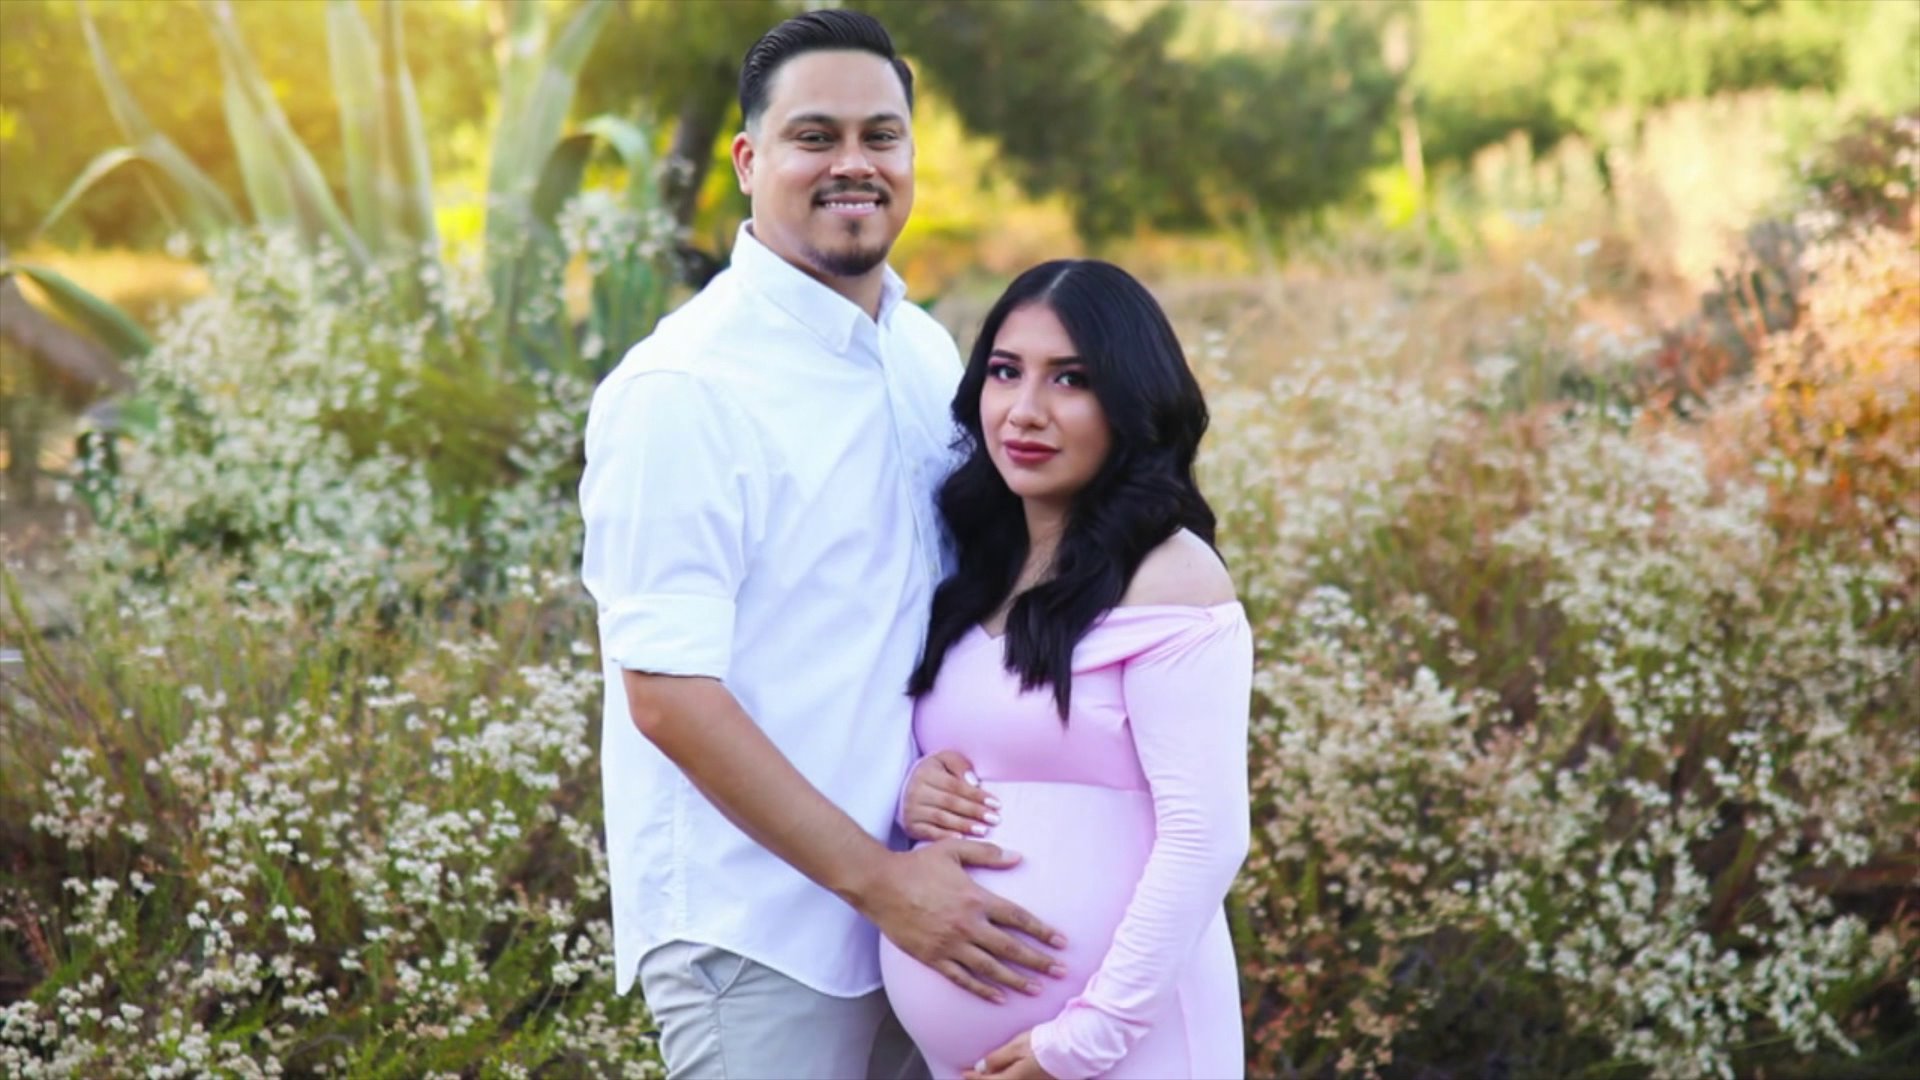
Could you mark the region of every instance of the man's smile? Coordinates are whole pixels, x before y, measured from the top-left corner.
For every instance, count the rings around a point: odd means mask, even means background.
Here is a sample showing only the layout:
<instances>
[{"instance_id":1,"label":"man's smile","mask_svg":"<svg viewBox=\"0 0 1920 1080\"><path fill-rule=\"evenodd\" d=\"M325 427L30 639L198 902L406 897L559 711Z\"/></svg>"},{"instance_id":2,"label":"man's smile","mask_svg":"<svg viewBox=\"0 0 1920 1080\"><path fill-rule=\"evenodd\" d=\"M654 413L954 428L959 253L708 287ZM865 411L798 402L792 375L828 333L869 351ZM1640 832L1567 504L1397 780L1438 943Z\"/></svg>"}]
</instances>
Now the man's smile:
<instances>
[{"instance_id":1,"label":"man's smile","mask_svg":"<svg viewBox=\"0 0 1920 1080\"><path fill-rule=\"evenodd\" d=\"M888 201L881 193L873 191L840 192L817 197L814 204L837 216L848 217L866 217L875 213Z\"/></svg>"}]
</instances>

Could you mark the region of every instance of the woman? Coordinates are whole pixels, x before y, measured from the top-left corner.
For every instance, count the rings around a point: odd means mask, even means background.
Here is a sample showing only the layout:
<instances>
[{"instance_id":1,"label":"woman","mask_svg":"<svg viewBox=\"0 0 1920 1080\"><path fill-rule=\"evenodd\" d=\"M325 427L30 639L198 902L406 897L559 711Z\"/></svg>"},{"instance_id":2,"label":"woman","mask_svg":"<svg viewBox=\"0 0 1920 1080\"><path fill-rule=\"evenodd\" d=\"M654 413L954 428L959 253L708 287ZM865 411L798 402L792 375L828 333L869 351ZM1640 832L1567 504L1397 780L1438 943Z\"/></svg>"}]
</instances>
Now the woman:
<instances>
[{"instance_id":1,"label":"woman","mask_svg":"<svg viewBox=\"0 0 1920 1080\"><path fill-rule=\"evenodd\" d=\"M1215 518L1193 482L1192 465L1208 414L1169 322L1148 292L1123 270L1099 261L1044 263L1019 277L989 313L953 406L969 455L942 490L941 508L958 544L958 570L937 590L925 652L912 680L916 738L924 754L904 788L900 821L918 841L982 835L1023 857L1013 869L978 871L984 885L1065 932L1064 977L1039 980L1028 992L986 1001L887 945L881 969L893 1008L939 1078L1238 1077L1244 1068L1236 971L1222 901L1247 850L1246 729L1252 654L1249 628L1211 541Z\"/></svg>"}]
</instances>

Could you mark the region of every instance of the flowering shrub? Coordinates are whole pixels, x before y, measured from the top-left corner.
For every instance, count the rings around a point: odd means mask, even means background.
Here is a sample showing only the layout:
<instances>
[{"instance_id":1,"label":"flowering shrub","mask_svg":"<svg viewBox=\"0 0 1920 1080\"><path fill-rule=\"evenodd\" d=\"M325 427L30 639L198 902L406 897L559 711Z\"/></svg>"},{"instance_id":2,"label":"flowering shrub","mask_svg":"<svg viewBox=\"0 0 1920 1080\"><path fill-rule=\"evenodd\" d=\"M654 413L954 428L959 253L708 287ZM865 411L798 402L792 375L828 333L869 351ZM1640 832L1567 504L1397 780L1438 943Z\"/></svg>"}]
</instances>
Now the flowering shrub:
<instances>
[{"instance_id":1,"label":"flowering shrub","mask_svg":"<svg viewBox=\"0 0 1920 1080\"><path fill-rule=\"evenodd\" d=\"M1705 423L1656 422L1604 389L1652 352L1652 338L1578 325L1574 288L1537 273L1538 299L1461 365L1387 306L1256 384L1263 357L1218 338L1195 350L1216 412L1203 478L1259 639L1252 741L1254 849L1232 897L1255 1075L1623 1072L1686 1077L1896 1066L1920 1007L1920 923L1908 897L1920 772L1920 630L1906 573L1919 535L1900 480L1913 322L1895 268L1907 242L1834 256L1797 336L1776 340L1745 391L1709 396ZM2 632L25 664L0 670L5 713L0 798L0 984L26 995L0 1009L0 1070L10 1075L659 1075L644 1007L613 995L594 750L598 681L588 604L575 585L577 456L586 380L566 373L507 379L461 362L489 305L473 278L431 279L446 319L419 322L270 241L228 255L213 292L169 326L141 379L154 419L88 479L100 521L74 555L85 578L72 640L42 641L13 607ZM567 216L572 243L610 234L604 203ZM1873 513L1830 512L1834 464ZM1803 506L1823 528L1810 534L1781 508Z\"/></svg>"},{"instance_id":2,"label":"flowering shrub","mask_svg":"<svg viewBox=\"0 0 1920 1080\"><path fill-rule=\"evenodd\" d=\"M1206 460L1231 564L1240 572L1259 634L1253 743L1255 848L1236 891L1254 1074L1308 1075L1466 1069L1552 1076L1623 1064L1664 1076L1747 1075L1766 1063L1894 1054L1920 1000L1914 913L1898 899L1916 844L1901 811L1916 799L1916 623L1896 553L1914 534L1884 515L1849 519L1858 542L1809 551L1778 527L1764 478L1714 467L1702 431L1634 424L1632 411L1604 405L1511 410L1507 358L1491 358L1465 377L1389 329L1364 328L1257 390L1234 386L1214 396L1223 431ZM1906 400L1859 366L1834 373L1835 392L1893 410ZM1911 378L1917 359L1889 321L1853 327ZM1836 291L1866 285L1838 267L1826 277ZM1773 479L1805 495L1805 477Z\"/></svg>"},{"instance_id":3,"label":"flowering shrub","mask_svg":"<svg viewBox=\"0 0 1920 1080\"><path fill-rule=\"evenodd\" d=\"M1724 410L1726 435L1747 454L1761 459L1781 521L1800 532L1833 529L1883 547L1905 548L1912 585L1920 586L1920 278L1920 243L1913 234L1878 229L1821 244L1808 254L1811 279L1794 331L1770 339L1759 360L1756 381L1735 391Z\"/></svg>"},{"instance_id":4,"label":"flowering shrub","mask_svg":"<svg viewBox=\"0 0 1920 1080\"><path fill-rule=\"evenodd\" d=\"M8 966L39 983L34 995L0 1009L0 1071L10 1076L351 1074L528 1076L543 1068L573 1074L660 1076L648 1020L638 1001L613 996L605 873L593 762L600 684L589 632L570 574L525 570L484 608L402 626L306 619L218 577L174 578L165 594L88 616L85 651L56 657L36 643L26 682L10 682L6 775L37 778L0 795L12 884L0 900Z\"/></svg>"},{"instance_id":5,"label":"flowering shrub","mask_svg":"<svg viewBox=\"0 0 1920 1080\"><path fill-rule=\"evenodd\" d=\"M391 287L273 235L232 247L213 263L214 289L179 312L142 368L130 437L92 444L80 481L97 521L77 542L79 649L40 641L14 604L0 640L25 643L26 676L6 676L5 775L41 778L0 794L0 844L13 862L0 913L9 981L37 988L0 1014L0 1074L29 1076L332 1073L394 1075L660 1074L644 1007L614 996L594 754L600 689L590 618L576 587L578 446L592 384L583 373L498 373L474 362L489 301L478 273L425 276L441 318L424 318Z\"/></svg>"},{"instance_id":6,"label":"flowering shrub","mask_svg":"<svg viewBox=\"0 0 1920 1080\"><path fill-rule=\"evenodd\" d=\"M584 372L499 372L475 362L488 303L478 271L425 272L433 316L400 299L394 271L368 276L335 259L304 257L292 236L272 235L233 246L210 266L214 289L179 312L139 371L134 410L152 419L127 440L91 442L79 479L99 525L84 556L103 573L157 585L187 566L210 561L237 570L240 582L277 604L325 604L343 610L440 598L498 567L559 554L572 534L552 528L555 500L570 498L591 383Z\"/></svg>"}]
</instances>

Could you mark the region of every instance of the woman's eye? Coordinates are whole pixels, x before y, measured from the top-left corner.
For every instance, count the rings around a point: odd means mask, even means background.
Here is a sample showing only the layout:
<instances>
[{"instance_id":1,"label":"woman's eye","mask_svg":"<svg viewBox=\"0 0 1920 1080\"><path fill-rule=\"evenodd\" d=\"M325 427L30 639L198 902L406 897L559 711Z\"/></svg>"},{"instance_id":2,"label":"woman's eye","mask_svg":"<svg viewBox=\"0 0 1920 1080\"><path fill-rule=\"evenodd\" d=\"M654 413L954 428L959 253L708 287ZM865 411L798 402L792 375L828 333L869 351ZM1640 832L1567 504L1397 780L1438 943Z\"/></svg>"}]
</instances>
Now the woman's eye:
<instances>
[{"instance_id":1,"label":"woman's eye","mask_svg":"<svg viewBox=\"0 0 1920 1080\"><path fill-rule=\"evenodd\" d=\"M1012 365L1003 363L989 364L987 371L988 377L996 381L1005 381L1019 377L1018 369Z\"/></svg>"},{"instance_id":2,"label":"woman's eye","mask_svg":"<svg viewBox=\"0 0 1920 1080\"><path fill-rule=\"evenodd\" d=\"M1057 376L1056 380L1060 385L1072 388L1085 388L1091 385L1086 373L1082 371L1064 371Z\"/></svg>"}]
</instances>

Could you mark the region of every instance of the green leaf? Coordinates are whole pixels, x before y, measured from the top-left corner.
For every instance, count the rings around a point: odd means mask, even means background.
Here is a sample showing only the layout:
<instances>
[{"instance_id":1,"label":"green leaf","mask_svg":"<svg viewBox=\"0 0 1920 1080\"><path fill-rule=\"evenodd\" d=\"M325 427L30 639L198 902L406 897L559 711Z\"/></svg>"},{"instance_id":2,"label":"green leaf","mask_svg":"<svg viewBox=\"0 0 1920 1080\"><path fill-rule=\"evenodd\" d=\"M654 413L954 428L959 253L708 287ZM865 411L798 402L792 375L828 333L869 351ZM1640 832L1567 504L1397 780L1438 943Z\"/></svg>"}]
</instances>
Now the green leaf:
<instances>
[{"instance_id":1,"label":"green leaf","mask_svg":"<svg viewBox=\"0 0 1920 1080\"><path fill-rule=\"evenodd\" d=\"M400 0L383 0L380 57L384 103L383 199L388 200L387 215L415 251L439 249L435 222L429 149L417 96L405 58Z\"/></svg>"},{"instance_id":2,"label":"green leaf","mask_svg":"<svg viewBox=\"0 0 1920 1080\"><path fill-rule=\"evenodd\" d=\"M614 9L606 0L590 0L575 13L548 51L544 48L548 28L536 0L509 0L508 60L502 74L502 114L490 154L486 255L494 303L493 338L504 345L515 337L513 326L523 284L535 277L528 262L545 256L538 234L541 224L533 204L537 193L557 212L553 196L564 191L573 149L556 164L553 155L577 86L578 75L598 33ZM549 177L549 166L560 171Z\"/></svg>"},{"instance_id":3,"label":"green leaf","mask_svg":"<svg viewBox=\"0 0 1920 1080\"><path fill-rule=\"evenodd\" d=\"M356 228L373 253L383 250L391 223L382 197L384 153L387 144L383 103L385 97L379 51L355 0L328 0L326 11L327 43L333 88L340 115L349 209Z\"/></svg>"},{"instance_id":4,"label":"green leaf","mask_svg":"<svg viewBox=\"0 0 1920 1080\"><path fill-rule=\"evenodd\" d=\"M270 148L304 223L316 235L325 235L339 245L348 256L363 266L370 260L366 247L334 200L316 161L294 132L243 43L226 0L201 0L199 8L211 28L223 65L223 71L234 96L245 104L250 123L258 123L260 141Z\"/></svg>"},{"instance_id":5,"label":"green leaf","mask_svg":"<svg viewBox=\"0 0 1920 1080\"><path fill-rule=\"evenodd\" d=\"M73 182L38 227L37 234L43 234L53 227L84 194L124 165L142 165L163 177L168 174L131 146L122 146L107 151L94 158ZM170 205L163 204L162 211L171 220L175 220Z\"/></svg>"},{"instance_id":6,"label":"green leaf","mask_svg":"<svg viewBox=\"0 0 1920 1080\"><path fill-rule=\"evenodd\" d=\"M582 123L581 130L602 139L612 146L628 173L627 195L629 204L638 208L648 206L657 201L658 186L654 174L655 155L651 133L636 123L612 114L600 114Z\"/></svg>"},{"instance_id":7,"label":"green leaf","mask_svg":"<svg viewBox=\"0 0 1920 1080\"><path fill-rule=\"evenodd\" d=\"M143 184L169 220L181 220L203 245L212 242L219 233L242 224L242 218L224 192L173 143L150 122L109 58L84 3L79 4L80 21L95 71L112 114L132 149L171 179L181 201L177 208L158 187L143 179Z\"/></svg>"},{"instance_id":8,"label":"green leaf","mask_svg":"<svg viewBox=\"0 0 1920 1080\"><path fill-rule=\"evenodd\" d=\"M39 264L0 263L0 277L14 272L38 285L56 311L101 341L114 355L123 359L145 355L152 349L152 339L136 320L122 309L90 292L57 271Z\"/></svg>"},{"instance_id":9,"label":"green leaf","mask_svg":"<svg viewBox=\"0 0 1920 1080\"><path fill-rule=\"evenodd\" d=\"M243 182L256 223L271 228L297 231L311 243L315 235L303 219L291 180L274 149L264 122L245 93L239 89L239 80L222 55L223 90L222 99L231 141L234 145Z\"/></svg>"},{"instance_id":10,"label":"green leaf","mask_svg":"<svg viewBox=\"0 0 1920 1080\"><path fill-rule=\"evenodd\" d=\"M530 204L531 219L543 237L552 234L559 213L568 200L578 194L596 141L595 136L584 133L577 133L563 139L553 147L542 168Z\"/></svg>"}]
</instances>

